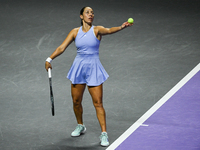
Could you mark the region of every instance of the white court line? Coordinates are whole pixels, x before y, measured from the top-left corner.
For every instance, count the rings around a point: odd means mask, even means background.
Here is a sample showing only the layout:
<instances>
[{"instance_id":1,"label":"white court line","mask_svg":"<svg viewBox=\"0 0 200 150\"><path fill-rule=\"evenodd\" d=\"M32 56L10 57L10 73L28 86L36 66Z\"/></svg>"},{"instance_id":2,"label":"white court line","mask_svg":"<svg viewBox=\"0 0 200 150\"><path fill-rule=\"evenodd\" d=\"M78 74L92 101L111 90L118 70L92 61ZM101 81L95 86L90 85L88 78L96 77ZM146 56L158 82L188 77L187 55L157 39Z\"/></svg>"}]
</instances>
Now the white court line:
<instances>
[{"instance_id":1,"label":"white court line","mask_svg":"<svg viewBox=\"0 0 200 150\"><path fill-rule=\"evenodd\" d=\"M142 126L145 121L155 112L168 100L185 84L199 71L200 71L200 63L191 71L178 83L166 94L155 104L142 116L130 127L117 139L105 150L113 150L115 149L127 138L140 126Z\"/></svg>"}]
</instances>

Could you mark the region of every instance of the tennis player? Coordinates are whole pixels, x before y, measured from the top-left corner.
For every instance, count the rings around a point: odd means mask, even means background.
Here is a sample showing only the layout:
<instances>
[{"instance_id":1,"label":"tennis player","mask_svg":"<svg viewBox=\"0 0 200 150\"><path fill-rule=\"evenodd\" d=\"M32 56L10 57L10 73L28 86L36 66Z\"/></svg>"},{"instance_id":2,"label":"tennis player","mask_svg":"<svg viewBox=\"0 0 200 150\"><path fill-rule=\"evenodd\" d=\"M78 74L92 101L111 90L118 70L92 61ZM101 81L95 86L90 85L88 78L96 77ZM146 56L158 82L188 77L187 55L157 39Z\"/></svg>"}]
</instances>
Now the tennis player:
<instances>
[{"instance_id":1,"label":"tennis player","mask_svg":"<svg viewBox=\"0 0 200 150\"><path fill-rule=\"evenodd\" d=\"M86 127L83 122L83 118L82 116L83 112L82 103L83 94L86 87L87 86L89 92L92 98L94 106L96 110L96 114L101 128L101 134L100 136L101 146L108 146L109 144L107 132L106 127L106 114L103 105L103 84L109 76L102 65L99 59L99 47L102 36L118 32L125 28L134 25L127 22L124 22L121 26L109 28L106 28L102 26L94 26L92 25L94 18L94 10L90 7L83 7L80 12L81 26L77 28L72 29L62 44L53 52L51 56L46 59L45 67L47 71L49 67L52 68L51 61L64 52L69 45L74 41L77 48L77 54L71 67L68 73L67 77L71 82L71 93L73 101L73 107L78 126L74 130L71 134L71 136L75 137L80 135L86 132Z\"/></svg>"}]
</instances>

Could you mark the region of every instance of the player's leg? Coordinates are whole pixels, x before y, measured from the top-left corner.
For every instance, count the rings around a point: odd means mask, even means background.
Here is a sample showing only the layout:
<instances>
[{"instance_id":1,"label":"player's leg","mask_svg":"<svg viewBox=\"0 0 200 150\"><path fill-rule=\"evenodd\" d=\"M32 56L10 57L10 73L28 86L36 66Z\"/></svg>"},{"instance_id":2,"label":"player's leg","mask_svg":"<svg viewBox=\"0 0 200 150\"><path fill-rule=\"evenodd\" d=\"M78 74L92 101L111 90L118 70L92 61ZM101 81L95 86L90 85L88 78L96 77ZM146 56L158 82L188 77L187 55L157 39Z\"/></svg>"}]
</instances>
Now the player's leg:
<instances>
[{"instance_id":1,"label":"player's leg","mask_svg":"<svg viewBox=\"0 0 200 150\"><path fill-rule=\"evenodd\" d=\"M82 101L83 95L85 88L86 85L84 84L72 84L71 87L71 93L73 101L73 107L74 111L77 121L78 124L75 129L71 134L71 136L76 137L81 135L81 134L86 132L86 128L84 124L83 126L83 122L82 113L83 115Z\"/></svg>"},{"instance_id":2,"label":"player's leg","mask_svg":"<svg viewBox=\"0 0 200 150\"><path fill-rule=\"evenodd\" d=\"M101 128L102 132L100 136L101 146L107 146L109 145L108 136L106 130L106 115L103 105L103 84L101 84L101 85L93 87L89 86L88 88L89 92L91 95L93 102L94 106L96 110L97 117L99 121Z\"/></svg>"},{"instance_id":3,"label":"player's leg","mask_svg":"<svg viewBox=\"0 0 200 150\"><path fill-rule=\"evenodd\" d=\"M88 86L88 89L93 101L93 104L96 110L96 114L101 127L102 132L106 132L106 115L103 105L103 84L102 84L98 86Z\"/></svg>"},{"instance_id":4,"label":"player's leg","mask_svg":"<svg viewBox=\"0 0 200 150\"><path fill-rule=\"evenodd\" d=\"M83 120L82 116L83 112L82 103L83 94L86 86L85 84L71 84L71 93L73 101L73 107L76 119L77 119L77 123L79 124L83 124Z\"/></svg>"}]
</instances>

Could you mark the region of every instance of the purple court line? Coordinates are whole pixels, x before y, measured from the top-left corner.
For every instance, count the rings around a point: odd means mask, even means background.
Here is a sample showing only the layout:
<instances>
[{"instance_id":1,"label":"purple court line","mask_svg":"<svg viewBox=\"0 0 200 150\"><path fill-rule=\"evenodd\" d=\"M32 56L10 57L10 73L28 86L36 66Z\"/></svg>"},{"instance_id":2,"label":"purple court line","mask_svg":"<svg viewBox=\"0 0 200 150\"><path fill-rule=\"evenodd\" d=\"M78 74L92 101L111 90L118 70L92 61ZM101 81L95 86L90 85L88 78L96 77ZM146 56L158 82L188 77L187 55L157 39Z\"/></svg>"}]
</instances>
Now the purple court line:
<instances>
[{"instance_id":1,"label":"purple court line","mask_svg":"<svg viewBox=\"0 0 200 150\"><path fill-rule=\"evenodd\" d=\"M131 149L138 150L151 150L151 149L155 150L160 149L165 150L175 150L179 149L184 150L191 150L200 149L200 101L200 63L173 88L151 108L139 119L127 130L114 142L105 150L127 150Z\"/></svg>"}]
</instances>

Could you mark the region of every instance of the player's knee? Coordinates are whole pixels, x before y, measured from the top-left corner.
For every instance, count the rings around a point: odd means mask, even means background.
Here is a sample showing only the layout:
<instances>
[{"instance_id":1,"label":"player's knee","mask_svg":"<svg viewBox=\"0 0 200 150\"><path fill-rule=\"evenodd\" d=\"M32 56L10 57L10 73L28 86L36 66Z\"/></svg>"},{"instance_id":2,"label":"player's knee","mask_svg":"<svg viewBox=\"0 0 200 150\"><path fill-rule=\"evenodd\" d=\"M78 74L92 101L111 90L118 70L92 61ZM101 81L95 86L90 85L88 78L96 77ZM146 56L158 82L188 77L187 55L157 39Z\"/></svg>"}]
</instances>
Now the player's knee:
<instances>
[{"instance_id":1,"label":"player's knee","mask_svg":"<svg viewBox=\"0 0 200 150\"><path fill-rule=\"evenodd\" d=\"M81 104L81 99L79 98L73 98L73 105L76 106L80 106Z\"/></svg>"},{"instance_id":2,"label":"player's knee","mask_svg":"<svg viewBox=\"0 0 200 150\"><path fill-rule=\"evenodd\" d=\"M94 101L93 103L95 108L102 108L103 107L103 103L98 101Z\"/></svg>"}]
</instances>

